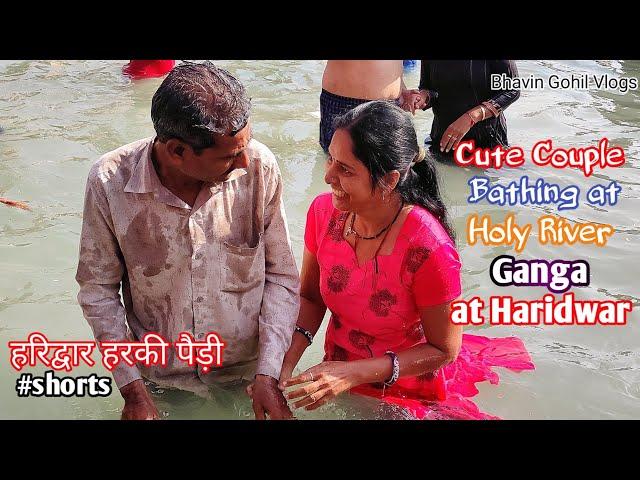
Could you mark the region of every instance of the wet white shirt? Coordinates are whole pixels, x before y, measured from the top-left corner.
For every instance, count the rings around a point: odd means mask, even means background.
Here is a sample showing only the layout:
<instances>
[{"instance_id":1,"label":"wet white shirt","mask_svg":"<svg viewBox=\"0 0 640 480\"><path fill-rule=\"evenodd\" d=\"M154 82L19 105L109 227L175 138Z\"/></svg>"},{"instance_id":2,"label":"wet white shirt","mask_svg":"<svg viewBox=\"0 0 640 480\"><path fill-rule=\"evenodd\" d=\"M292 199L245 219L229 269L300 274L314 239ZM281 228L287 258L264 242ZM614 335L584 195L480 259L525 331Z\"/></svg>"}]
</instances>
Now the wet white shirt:
<instances>
[{"instance_id":1,"label":"wet white shirt","mask_svg":"<svg viewBox=\"0 0 640 480\"><path fill-rule=\"evenodd\" d=\"M203 187L192 208L162 185L151 160L153 136L119 148L101 157L90 170L86 190L77 279L80 286L78 300L98 342L141 340L146 333L155 332L173 344L181 331L190 332L198 342L209 332L216 331L224 342L223 366L207 373L178 359L173 348L168 349L168 367L119 364L113 372L116 384L121 387L144 376L162 386L196 390L206 384L243 378L251 379L255 373L279 377L284 354L289 347L299 308L299 277L291 247L282 197L282 181L275 157L266 146L252 139L248 146L250 161L248 168L234 171L227 181ZM124 306L119 294L121 284Z\"/></svg>"}]
</instances>

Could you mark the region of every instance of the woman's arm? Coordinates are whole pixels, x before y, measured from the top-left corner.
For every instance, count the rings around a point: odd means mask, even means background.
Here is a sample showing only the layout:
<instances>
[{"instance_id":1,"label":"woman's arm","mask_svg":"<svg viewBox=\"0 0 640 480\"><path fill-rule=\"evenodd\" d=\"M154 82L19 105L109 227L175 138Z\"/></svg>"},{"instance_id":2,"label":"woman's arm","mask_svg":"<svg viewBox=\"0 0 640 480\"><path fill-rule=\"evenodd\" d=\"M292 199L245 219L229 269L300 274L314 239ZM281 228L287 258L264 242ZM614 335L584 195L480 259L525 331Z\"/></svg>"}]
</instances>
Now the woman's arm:
<instances>
[{"instance_id":1,"label":"woman's arm","mask_svg":"<svg viewBox=\"0 0 640 480\"><path fill-rule=\"evenodd\" d=\"M392 377L393 363L389 355L385 355L376 358L350 361L334 361L324 362L309 369L284 383L285 387L310 382L306 386L293 391L285 396L289 399L298 399L293 406L297 408L304 407L308 410L316 409L342 393L361 384L382 382ZM428 343L416 345L397 353L400 368L399 377L415 376L435 371L456 360L462 341L462 326L453 324L449 318L451 302L440 305L420 308L422 324Z\"/></svg>"},{"instance_id":2,"label":"woman's arm","mask_svg":"<svg viewBox=\"0 0 640 480\"><path fill-rule=\"evenodd\" d=\"M500 115L502 111L518 99L521 92L517 89L512 90L500 90L491 98L472 108L463 114L447 128L443 134L440 143L441 151L447 152L456 149L463 138L475 124ZM514 61L508 60L499 60L491 63L491 68L487 69L489 74L504 74L510 77L518 77L517 69Z\"/></svg>"},{"instance_id":3,"label":"woman's arm","mask_svg":"<svg viewBox=\"0 0 640 480\"><path fill-rule=\"evenodd\" d=\"M512 89L510 90L498 90L494 96L475 107L469 110L466 114L471 116L471 118L474 122L471 126L486 119L499 116L501 112L514 102L520 97L520 89ZM517 68L514 61L510 60L497 60L490 63L490 67L488 70L489 75L496 74L500 75L503 74L509 77L514 78L518 76ZM490 83L490 78L486 80Z\"/></svg>"},{"instance_id":4,"label":"woman's arm","mask_svg":"<svg viewBox=\"0 0 640 480\"><path fill-rule=\"evenodd\" d=\"M423 330L428 343L414 346L401 352L396 352L400 367L400 377L411 376L416 376L435 371L452 362L456 359L462 342L462 326L453 324L449 318L451 302L442 305L420 308ZM357 369L360 374L359 383L372 383L379 382L389 379L392 373L392 363L390 357L386 355L382 357L357 361L352 363L359 363Z\"/></svg>"},{"instance_id":5,"label":"woman's arm","mask_svg":"<svg viewBox=\"0 0 640 480\"><path fill-rule=\"evenodd\" d=\"M303 255L303 261L301 271L300 304L300 308L297 322L297 326L309 331L314 336L319 329L325 314L327 308L322 299L320 292L320 269L316 256L305 247ZM282 369L280 377L281 382L290 378L292 372L296 366L309 344L307 337L294 330L291 345L284 357Z\"/></svg>"},{"instance_id":6,"label":"woman's arm","mask_svg":"<svg viewBox=\"0 0 640 480\"><path fill-rule=\"evenodd\" d=\"M484 105L492 110L493 116L497 116L510 105L518 99L520 95L520 89L513 89L509 90L498 90L495 95L482 104ZM511 60L499 60L490 62L489 75L495 74L502 75L512 78L518 77L518 72L515 62Z\"/></svg>"}]
</instances>

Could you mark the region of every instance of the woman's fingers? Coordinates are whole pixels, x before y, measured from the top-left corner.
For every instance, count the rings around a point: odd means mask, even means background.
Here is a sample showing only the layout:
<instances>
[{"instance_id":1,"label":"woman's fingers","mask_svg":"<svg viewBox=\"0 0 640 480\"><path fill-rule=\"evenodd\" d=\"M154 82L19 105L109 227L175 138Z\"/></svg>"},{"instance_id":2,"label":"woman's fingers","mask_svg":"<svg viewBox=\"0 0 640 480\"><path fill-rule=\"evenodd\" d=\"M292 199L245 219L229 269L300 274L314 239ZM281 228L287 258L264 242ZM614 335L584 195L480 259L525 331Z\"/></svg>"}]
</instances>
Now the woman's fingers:
<instances>
[{"instance_id":1,"label":"woman's fingers","mask_svg":"<svg viewBox=\"0 0 640 480\"><path fill-rule=\"evenodd\" d=\"M450 151L453 145L457 139L457 137L455 133L453 133L449 139L447 143L447 145L445 151L448 152Z\"/></svg>"},{"instance_id":2,"label":"woman's fingers","mask_svg":"<svg viewBox=\"0 0 640 480\"><path fill-rule=\"evenodd\" d=\"M450 139L451 139L452 134L450 129L447 129L444 133L440 141L440 145L441 151L445 151L446 148Z\"/></svg>"},{"instance_id":3,"label":"woman's fingers","mask_svg":"<svg viewBox=\"0 0 640 480\"><path fill-rule=\"evenodd\" d=\"M282 383L285 388L291 386L303 383L312 382L318 378L319 378L319 374L313 370L312 371L313 367L309 369L294 377L292 377L283 382Z\"/></svg>"},{"instance_id":4,"label":"woman's fingers","mask_svg":"<svg viewBox=\"0 0 640 480\"><path fill-rule=\"evenodd\" d=\"M324 398L328 391L329 390L319 390L309 395L294 403L293 406L295 408L299 408L308 406L314 404Z\"/></svg>"},{"instance_id":5,"label":"woman's fingers","mask_svg":"<svg viewBox=\"0 0 640 480\"><path fill-rule=\"evenodd\" d=\"M449 152L453 146L461 137L458 132L450 129L447 129L441 140L441 151Z\"/></svg>"},{"instance_id":6,"label":"woman's fingers","mask_svg":"<svg viewBox=\"0 0 640 480\"><path fill-rule=\"evenodd\" d=\"M326 395L322 397L322 398L315 402L311 404L306 406L305 409L309 411L314 410L325 404L330 400L330 395Z\"/></svg>"},{"instance_id":7,"label":"woman's fingers","mask_svg":"<svg viewBox=\"0 0 640 480\"><path fill-rule=\"evenodd\" d=\"M312 382L304 387L300 388L289 393L285 395L288 400L305 396L312 394L320 390L321 386L320 382Z\"/></svg>"}]
</instances>

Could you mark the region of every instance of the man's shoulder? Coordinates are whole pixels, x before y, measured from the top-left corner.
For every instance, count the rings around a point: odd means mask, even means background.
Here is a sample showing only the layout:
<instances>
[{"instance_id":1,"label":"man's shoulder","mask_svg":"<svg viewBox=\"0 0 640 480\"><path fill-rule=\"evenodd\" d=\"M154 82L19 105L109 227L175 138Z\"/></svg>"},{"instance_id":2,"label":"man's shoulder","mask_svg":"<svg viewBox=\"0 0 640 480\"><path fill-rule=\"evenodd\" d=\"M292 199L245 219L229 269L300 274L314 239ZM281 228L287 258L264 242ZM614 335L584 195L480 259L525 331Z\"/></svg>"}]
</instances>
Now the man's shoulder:
<instances>
[{"instance_id":1,"label":"man's shoulder","mask_svg":"<svg viewBox=\"0 0 640 480\"><path fill-rule=\"evenodd\" d=\"M104 154L94 162L89 172L89 181L98 182L107 185L118 186L124 188L138 162L148 150L153 142L153 137L147 137L117 148L109 152Z\"/></svg>"},{"instance_id":2,"label":"man's shoulder","mask_svg":"<svg viewBox=\"0 0 640 480\"><path fill-rule=\"evenodd\" d=\"M248 180L252 183L257 177L261 177L266 184L271 184L278 181L281 177L280 167L275 156L267 146L253 138L248 145L250 152L250 166L247 170L248 176Z\"/></svg>"},{"instance_id":3,"label":"man's shoulder","mask_svg":"<svg viewBox=\"0 0 640 480\"><path fill-rule=\"evenodd\" d=\"M260 165L264 167L271 168L277 167L277 161L275 156L267 146L255 139L251 139L251 140L248 146L251 152L251 156L252 160L256 160Z\"/></svg>"}]
</instances>

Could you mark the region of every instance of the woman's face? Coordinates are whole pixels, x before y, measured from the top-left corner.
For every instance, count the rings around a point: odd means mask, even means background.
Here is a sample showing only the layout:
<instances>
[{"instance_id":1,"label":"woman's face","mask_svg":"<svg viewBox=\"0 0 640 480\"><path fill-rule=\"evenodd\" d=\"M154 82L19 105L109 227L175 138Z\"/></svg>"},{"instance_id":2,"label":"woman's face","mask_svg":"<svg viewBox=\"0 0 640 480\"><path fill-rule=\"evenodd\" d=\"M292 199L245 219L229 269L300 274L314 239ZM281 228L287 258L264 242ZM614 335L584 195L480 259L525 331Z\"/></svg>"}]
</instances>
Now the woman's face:
<instances>
[{"instance_id":1,"label":"woman's face","mask_svg":"<svg viewBox=\"0 0 640 480\"><path fill-rule=\"evenodd\" d=\"M334 207L339 210L356 212L366 209L370 209L379 202L382 202L380 188L376 188L372 191L370 172L364 165L353 153L353 143L349 133L343 129L339 129L334 132L329 148L329 155L326 165L325 182L332 187L332 199Z\"/></svg>"}]
</instances>

